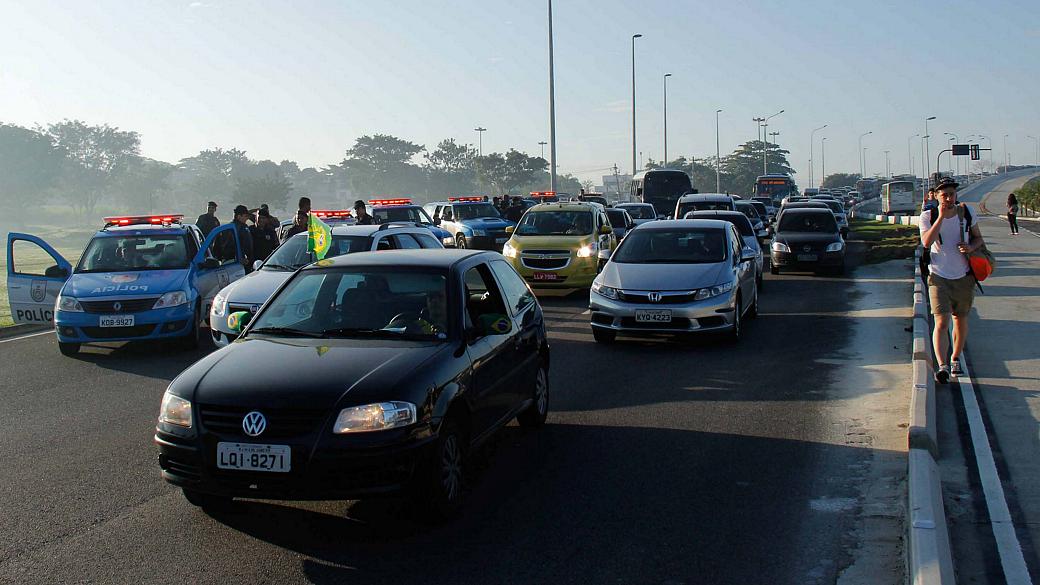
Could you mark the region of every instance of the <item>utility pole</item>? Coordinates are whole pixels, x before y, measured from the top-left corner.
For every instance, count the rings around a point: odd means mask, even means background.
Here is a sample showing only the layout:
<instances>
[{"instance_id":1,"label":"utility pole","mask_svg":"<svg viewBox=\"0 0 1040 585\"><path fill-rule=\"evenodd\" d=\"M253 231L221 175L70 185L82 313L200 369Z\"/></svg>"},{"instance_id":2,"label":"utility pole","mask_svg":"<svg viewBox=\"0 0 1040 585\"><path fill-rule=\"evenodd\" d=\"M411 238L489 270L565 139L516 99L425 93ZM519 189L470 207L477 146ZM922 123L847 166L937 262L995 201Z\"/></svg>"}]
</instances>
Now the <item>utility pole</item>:
<instances>
[{"instance_id":1,"label":"utility pole","mask_svg":"<svg viewBox=\"0 0 1040 585\"><path fill-rule=\"evenodd\" d=\"M719 115L723 110L718 108L716 111L716 192L720 192L720 163L719 128Z\"/></svg>"},{"instance_id":2,"label":"utility pole","mask_svg":"<svg viewBox=\"0 0 1040 585\"><path fill-rule=\"evenodd\" d=\"M642 37L641 33L632 35L632 48L631 52L632 60L631 66L632 78L632 176L634 177L637 171L636 162L636 155L637 151L636 140L636 85L635 62L635 40Z\"/></svg>"},{"instance_id":3,"label":"utility pole","mask_svg":"<svg viewBox=\"0 0 1040 585\"><path fill-rule=\"evenodd\" d=\"M613 167L615 182L615 186L617 193L619 202L621 200L622 194L621 196L620 186L619 171L616 162Z\"/></svg>"},{"instance_id":4,"label":"utility pole","mask_svg":"<svg viewBox=\"0 0 1040 585\"><path fill-rule=\"evenodd\" d=\"M668 87L667 82L668 78L672 76L671 72L664 75L663 81L664 87L663 100L664 130L663 134L664 150L664 158L662 162L663 167L668 167L668 146L667 123L668 120L667 115L667 91Z\"/></svg>"},{"instance_id":5,"label":"utility pole","mask_svg":"<svg viewBox=\"0 0 1040 585\"><path fill-rule=\"evenodd\" d=\"M553 37L552 18L552 0L548 0L548 34L549 56L549 87L550 143L550 191L556 192L557 188L557 163L556 140L555 107Z\"/></svg>"}]
</instances>

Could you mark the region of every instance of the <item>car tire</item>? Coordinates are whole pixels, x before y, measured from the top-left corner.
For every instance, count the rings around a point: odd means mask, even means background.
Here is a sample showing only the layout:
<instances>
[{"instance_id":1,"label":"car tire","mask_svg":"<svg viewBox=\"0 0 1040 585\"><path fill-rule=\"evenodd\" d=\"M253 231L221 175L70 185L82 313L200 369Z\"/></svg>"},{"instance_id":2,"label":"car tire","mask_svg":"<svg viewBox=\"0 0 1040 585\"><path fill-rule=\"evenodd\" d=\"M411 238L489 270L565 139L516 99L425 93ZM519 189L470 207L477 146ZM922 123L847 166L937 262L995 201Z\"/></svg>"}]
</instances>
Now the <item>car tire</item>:
<instances>
[{"instance_id":1,"label":"car tire","mask_svg":"<svg viewBox=\"0 0 1040 585\"><path fill-rule=\"evenodd\" d=\"M549 387L548 368L544 364L539 366L533 389L533 394L534 402L526 409L517 416L517 420L520 425L526 427L538 427L543 426L547 418L548 413L549 393Z\"/></svg>"},{"instance_id":2,"label":"car tire","mask_svg":"<svg viewBox=\"0 0 1040 585\"><path fill-rule=\"evenodd\" d=\"M780 273L780 269L778 266L770 264L770 273L773 275L779 275Z\"/></svg>"},{"instance_id":3,"label":"car tire","mask_svg":"<svg viewBox=\"0 0 1040 585\"><path fill-rule=\"evenodd\" d=\"M62 355L70 357L75 356L79 352L81 344L72 342L60 342L59 340L58 345L59 350Z\"/></svg>"},{"instance_id":4,"label":"car tire","mask_svg":"<svg viewBox=\"0 0 1040 585\"><path fill-rule=\"evenodd\" d=\"M456 236L456 249L467 249L467 242L465 236L461 234Z\"/></svg>"},{"instance_id":5,"label":"car tire","mask_svg":"<svg viewBox=\"0 0 1040 585\"><path fill-rule=\"evenodd\" d=\"M616 331L593 327L592 330L594 339L597 343L608 344L613 343L616 339Z\"/></svg>"},{"instance_id":6,"label":"car tire","mask_svg":"<svg viewBox=\"0 0 1040 585\"><path fill-rule=\"evenodd\" d=\"M741 304L742 300L739 295L737 295L734 313L734 322L730 329L726 334L727 340L732 343L736 343L740 340L742 333L742 325Z\"/></svg>"},{"instance_id":7,"label":"car tire","mask_svg":"<svg viewBox=\"0 0 1040 585\"><path fill-rule=\"evenodd\" d=\"M447 521L455 515L464 503L467 453L466 446L466 436L461 427L454 418L449 416L442 422L440 429L426 460L419 464L413 485L413 500L420 514L427 520L437 523Z\"/></svg>"},{"instance_id":8,"label":"car tire","mask_svg":"<svg viewBox=\"0 0 1040 585\"><path fill-rule=\"evenodd\" d=\"M190 503L206 511L228 511L234 506L234 500L232 497L209 494L200 492L186 488L182 488L182 493L185 499Z\"/></svg>"},{"instance_id":9,"label":"car tire","mask_svg":"<svg viewBox=\"0 0 1040 585\"><path fill-rule=\"evenodd\" d=\"M200 308L197 302L193 312L191 329L187 335L180 339L180 347L188 351L197 349L201 346Z\"/></svg>"}]
</instances>

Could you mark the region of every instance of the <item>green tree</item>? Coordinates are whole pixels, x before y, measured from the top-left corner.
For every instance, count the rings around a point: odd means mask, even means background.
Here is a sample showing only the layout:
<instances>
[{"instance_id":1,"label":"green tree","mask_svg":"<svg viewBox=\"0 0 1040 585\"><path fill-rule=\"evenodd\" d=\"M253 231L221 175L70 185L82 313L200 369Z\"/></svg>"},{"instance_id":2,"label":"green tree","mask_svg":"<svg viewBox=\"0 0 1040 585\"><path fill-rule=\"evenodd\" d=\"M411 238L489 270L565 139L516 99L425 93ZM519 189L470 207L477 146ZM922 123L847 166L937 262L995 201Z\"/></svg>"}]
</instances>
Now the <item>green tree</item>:
<instances>
[{"instance_id":1,"label":"green tree","mask_svg":"<svg viewBox=\"0 0 1040 585\"><path fill-rule=\"evenodd\" d=\"M722 172L730 178L727 184L728 192L739 194L749 194L753 192L757 177L763 174L763 152L764 142L755 140L747 142L722 160ZM768 159L768 174L785 174L792 176L796 173L790 166L787 159L789 151L782 149L778 144L768 144L767 151Z\"/></svg>"},{"instance_id":2,"label":"green tree","mask_svg":"<svg viewBox=\"0 0 1040 585\"><path fill-rule=\"evenodd\" d=\"M57 147L64 151L66 158L62 175L63 183L62 193L74 208L88 215L92 214L96 206L140 151L140 137L136 132L119 130L106 124L91 126L77 120L65 120L59 123L49 125L46 131Z\"/></svg>"},{"instance_id":3,"label":"green tree","mask_svg":"<svg viewBox=\"0 0 1040 585\"><path fill-rule=\"evenodd\" d=\"M237 179L235 183L234 196L234 201L252 208L258 207L265 203L276 209L287 209L289 205L289 196L293 189L292 183L280 174L270 174L260 177L246 177Z\"/></svg>"},{"instance_id":4,"label":"green tree","mask_svg":"<svg viewBox=\"0 0 1040 585\"><path fill-rule=\"evenodd\" d=\"M130 162L126 170L113 185L113 193L118 199L122 209L129 213L175 212L173 201L168 197L170 190L169 179L175 168L171 164L135 156Z\"/></svg>"},{"instance_id":5,"label":"green tree","mask_svg":"<svg viewBox=\"0 0 1040 585\"><path fill-rule=\"evenodd\" d=\"M861 177L858 173L833 173L823 179L822 187L826 188L830 188L848 186L854 186L855 184Z\"/></svg>"},{"instance_id":6,"label":"green tree","mask_svg":"<svg viewBox=\"0 0 1040 585\"><path fill-rule=\"evenodd\" d=\"M494 195L511 194L518 193L520 188L535 182L548 166L547 161L540 157L532 157L511 148L506 154L492 153L476 159L476 168L478 178L482 184L490 186Z\"/></svg>"},{"instance_id":7,"label":"green tree","mask_svg":"<svg viewBox=\"0 0 1040 585\"><path fill-rule=\"evenodd\" d=\"M473 193L476 189L476 179L475 160L477 156L476 149L456 143L454 139L448 139L440 142L435 150L427 154L425 168L427 175L427 193L437 195L447 195Z\"/></svg>"},{"instance_id":8,"label":"green tree","mask_svg":"<svg viewBox=\"0 0 1040 585\"><path fill-rule=\"evenodd\" d=\"M351 184L356 192L366 195L409 195L424 189L424 174L421 168L411 162L414 156L423 150L423 146L389 135L377 134L372 136L361 136L346 154L347 156L340 165L349 173Z\"/></svg>"},{"instance_id":9,"label":"green tree","mask_svg":"<svg viewBox=\"0 0 1040 585\"><path fill-rule=\"evenodd\" d=\"M182 192L182 198L187 199L186 203L195 208L202 209L207 201L213 200L226 207L234 201L234 183L233 174L244 168L248 168L251 163L244 151L233 148L229 149L215 148L201 151L197 155L183 159L178 164L179 175L178 183Z\"/></svg>"},{"instance_id":10,"label":"green tree","mask_svg":"<svg viewBox=\"0 0 1040 585\"><path fill-rule=\"evenodd\" d=\"M56 184L63 166L64 154L58 149L49 134L13 125L0 124L0 208L5 216L18 222L28 214L27 210L44 202L49 194L49 190Z\"/></svg>"}]
</instances>

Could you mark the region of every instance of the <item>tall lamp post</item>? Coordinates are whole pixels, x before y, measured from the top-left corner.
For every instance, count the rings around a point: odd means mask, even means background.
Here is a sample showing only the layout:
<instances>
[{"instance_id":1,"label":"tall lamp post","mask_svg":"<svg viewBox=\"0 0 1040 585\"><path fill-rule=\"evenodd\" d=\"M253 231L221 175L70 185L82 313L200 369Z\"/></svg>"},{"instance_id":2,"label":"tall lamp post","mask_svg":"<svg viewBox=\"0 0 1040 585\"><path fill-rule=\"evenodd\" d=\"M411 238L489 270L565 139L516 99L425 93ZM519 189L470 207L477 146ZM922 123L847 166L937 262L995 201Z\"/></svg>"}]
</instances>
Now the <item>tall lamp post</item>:
<instances>
[{"instance_id":1,"label":"tall lamp post","mask_svg":"<svg viewBox=\"0 0 1040 585\"><path fill-rule=\"evenodd\" d=\"M1009 163L1009 159L1007 149L1007 138L1010 134L1005 134L1003 137L1004 162L1004 174L1006 174L1008 169Z\"/></svg>"},{"instance_id":2,"label":"tall lamp post","mask_svg":"<svg viewBox=\"0 0 1040 585\"><path fill-rule=\"evenodd\" d=\"M765 141L763 151L763 174L768 174L767 160L768 152L768 138L767 140L769 120L785 112L783 109L772 115L765 117L762 122L763 126L763 138Z\"/></svg>"},{"instance_id":3,"label":"tall lamp post","mask_svg":"<svg viewBox=\"0 0 1040 585\"><path fill-rule=\"evenodd\" d=\"M1030 135L1026 136L1036 142L1036 160L1035 164L1040 167L1040 140L1036 137Z\"/></svg>"},{"instance_id":4,"label":"tall lamp post","mask_svg":"<svg viewBox=\"0 0 1040 585\"><path fill-rule=\"evenodd\" d=\"M721 188L720 175L720 152L719 129L719 115L723 110L718 108L716 111L716 192L720 192Z\"/></svg>"},{"instance_id":5,"label":"tall lamp post","mask_svg":"<svg viewBox=\"0 0 1040 585\"><path fill-rule=\"evenodd\" d=\"M924 160L926 167L926 173L925 177L928 182L927 185L932 186L930 182L930 159L929 161L930 154L929 150L930 136L928 130L928 121L936 119L936 116L925 117L924 123L925 131L922 138L924 146Z\"/></svg>"},{"instance_id":6,"label":"tall lamp post","mask_svg":"<svg viewBox=\"0 0 1040 585\"><path fill-rule=\"evenodd\" d=\"M868 147L863 147L861 151L861 167L863 170L865 174L866 171L866 153L868 149Z\"/></svg>"},{"instance_id":7,"label":"tall lamp post","mask_svg":"<svg viewBox=\"0 0 1040 585\"><path fill-rule=\"evenodd\" d=\"M890 150L884 150L886 163L886 178L891 179L890 154Z\"/></svg>"},{"instance_id":8,"label":"tall lamp post","mask_svg":"<svg viewBox=\"0 0 1040 585\"><path fill-rule=\"evenodd\" d=\"M912 177L914 174L914 168L912 150L912 139L915 137L920 137L920 134L916 134L908 137L908 163L909 173Z\"/></svg>"},{"instance_id":9,"label":"tall lamp post","mask_svg":"<svg viewBox=\"0 0 1040 585\"><path fill-rule=\"evenodd\" d=\"M960 175L959 166L959 160L951 154L952 161L956 166L951 165L951 171L956 175ZM948 132L944 132L944 135L951 136L958 144L960 141L959 136L954 133Z\"/></svg>"},{"instance_id":10,"label":"tall lamp post","mask_svg":"<svg viewBox=\"0 0 1040 585\"><path fill-rule=\"evenodd\" d=\"M541 158L545 159L544 158L544 153L545 147L547 143L546 141L541 141L537 143L540 145L541 149Z\"/></svg>"},{"instance_id":11,"label":"tall lamp post","mask_svg":"<svg viewBox=\"0 0 1040 585\"><path fill-rule=\"evenodd\" d=\"M552 5L552 0L548 0L548 37L549 59L549 87L550 131L550 191L556 192L557 188L556 128L555 123L554 56L553 50Z\"/></svg>"},{"instance_id":12,"label":"tall lamp post","mask_svg":"<svg viewBox=\"0 0 1040 585\"><path fill-rule=\"evenodd\" d=\"M865 178L865 174L863 154L864 149L862 146L862 138L873 133L871 130L860 135L858 139L858 143L860 160L860 174L861 178Z\"/></svg>"},{"instance_id":13,"label":"tall lamp post","mask_svg":"<svg viewBox=\"0 0 1040 585\"><path fill-rule=\"evenodd\" d=\"M632 75L632 170L633 178L637 171L636 160L637 149L636 142L636 85L635 62L635 40L644 36L640 34L634 34L631 38L631 49L632 65L631 69Z\"/></svg>"},{"instance_id":14,"label":"tall lamp post","mask_svg":"<svg viewBox=\"0 0 1040 585\"><path fill-rule=\"evenodd\" d=\"M482 135L487 129L479 126L473 130L478 133L478 156L482 157Z\"/></svg>"},{"instance_id":15,"label":"tall lamp post","mask_svg":"<svg viewBox=\"0 0 1040 585\"><path fill-rule=\"evenodd\" d=\"M663 135L664 149L664 158L661 164L666 168L668 164L668 146L667 121L668 123L667 114L667 95L668 83L667 85L668 78L673 75L670 73L666 73L663 78L663 83L664 87L663 92L663 103L664 131Z\"/></svg>"},{"instance_id":16,"label":"tall lamp post","mask_svg":"<svg viewBox=\"0 0 1040 585\"><path fill-rule=\"evenodd\" d=\"M985 139L989 141L989 154L990 166L992 169L993 165L992 139L988 136L979 134L978 137L982 139ZM996 168L993 168L994 173Z\"/></svg>"},{"instance_id":17,"label":"tall lamp post","mask_svg":"<svg viewBox=\"0 0 1040 585\"><path fill-rule=\"evenodd\" d=\"M825 142L828 138L824 136L821 140L821 180L819 185L820 189L825 181Z\"/></svg>"},{"instance_id":18,"label":"tall lamp post","mask_svg":"<svg viewBox=\"0 0 1040 585\"><path fill-rule=\"evenodd\" d=\"M813 164L814 166L813 156L814 134L818 131L826 128L829 124L825 124L821 126L812 130L810 136L810 147L809 168L809 172L810 176L809 183L810 186L814 185L814 172Z\"/></svg>"}]
</instances>

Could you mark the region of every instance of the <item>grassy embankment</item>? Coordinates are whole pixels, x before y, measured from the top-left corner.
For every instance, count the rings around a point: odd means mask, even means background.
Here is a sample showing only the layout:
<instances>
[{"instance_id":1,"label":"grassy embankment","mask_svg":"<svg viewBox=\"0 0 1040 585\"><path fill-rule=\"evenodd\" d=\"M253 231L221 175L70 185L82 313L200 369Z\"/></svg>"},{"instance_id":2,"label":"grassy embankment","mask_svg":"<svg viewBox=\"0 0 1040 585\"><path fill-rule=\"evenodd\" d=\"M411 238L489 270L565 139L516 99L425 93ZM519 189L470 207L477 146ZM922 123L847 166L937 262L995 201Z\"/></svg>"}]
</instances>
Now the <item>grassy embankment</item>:
<instances>
[{"instance_id":1,"label":"grassy embankment","mask_svg":"<svg viewBox=\"0 0 1040 585\"><path fill-rule=\"evenodd\" d=\"M853 220L850 225L849 241L862 241L868 246L864 263L876 263L894 259L911 258L920 241L918 227L894 224L870 220Z\"/></svg>"}]
</instances>

